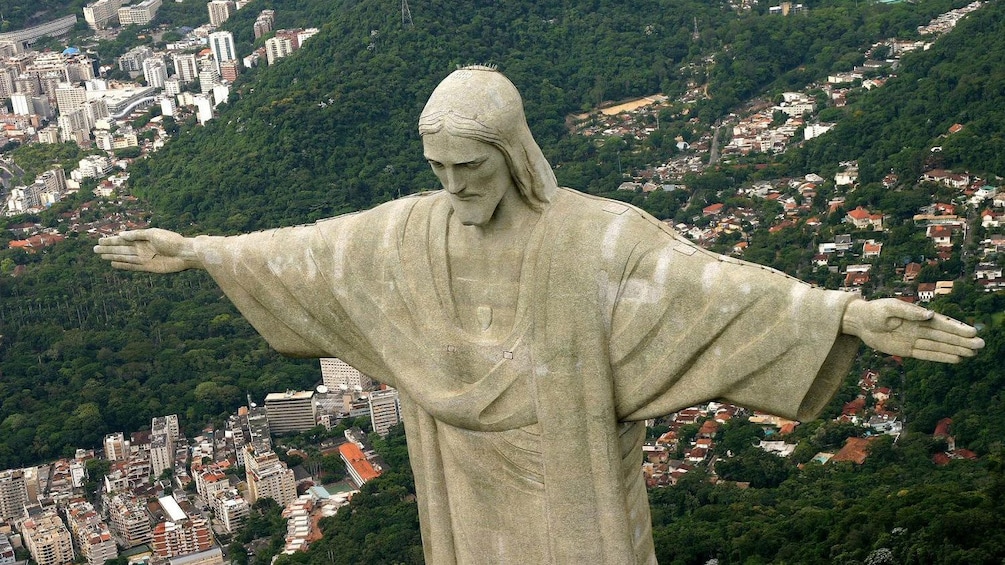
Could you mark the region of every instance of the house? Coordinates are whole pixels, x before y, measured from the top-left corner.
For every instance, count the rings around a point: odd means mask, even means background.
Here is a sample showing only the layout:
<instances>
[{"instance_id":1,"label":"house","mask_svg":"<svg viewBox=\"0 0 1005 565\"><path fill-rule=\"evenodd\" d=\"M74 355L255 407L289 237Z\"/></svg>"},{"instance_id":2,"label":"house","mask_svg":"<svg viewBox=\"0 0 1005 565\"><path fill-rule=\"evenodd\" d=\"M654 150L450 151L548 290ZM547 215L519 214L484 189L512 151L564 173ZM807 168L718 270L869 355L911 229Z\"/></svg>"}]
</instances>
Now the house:
<instances>
[{"instance_id":1,"label":"house","mask_svg":"<svg viewBox=\"0 0 1005 565\"><path fill-rule=\"evenodd\" d=\"M787 228L793 227L796 225L794 221L787 219L769 228L769 233L776 233L783 230Z\"/></svg>"},{"instance_id":2,"label":"house","mask_svg":"<svg viewBox=\"0 0 1005 565\"><path fill-rule=\"evenodd\" d=\"M844 287L849 287L862 286L866 284L870 281L870 275L866 272L854 272L848 271L844 281Z\"/></svg>"},{"instance_id":3,"label":"house","mask_svg":"<svg viewBox=\"0 0 1005 565\"><path fill-rule=\"evenodd\" d=\"M935 293L935 283L919 283L917 291L918 300L921 302L928 302L934 299Z\"/></svg>"},{"instance_id":4,"label":"house","mask_svg":"<svg viewBox=\"0 0 1005 565\"><path fill-rule=\"evenodd\" d=\"M23 240L14 240L9 242L9 248L14 249L21 249L27 252L31 253L48 246L64 241L65 237L59 234L50 234L45 233L35 235Z\"/></svg>"},{"instance_id":5,"label":"house","mask_svg":"<svg viewBox=\"0 0 1005 565\"><path fill-rule=\"evenodd\" d=\"M955 205L951 204L941 203L935 203L932 207L932 213L936 215L956 215L956 209Z\"/></svg>"},{"instance_id":6,"label":"house","mask_svg":"<svg viewBox=\"0 0 1005 565\"><path fill-rule=\"evenodd\" d=\"M934 295L937 296L948 295L953 292L954 285L954 281L937 281L935 284Z\"/></svg>"},{"instance_id":7,"label":"house","mask_svg":"<svg viewBox=\"0 0 1005 565\"><path fill-rule=\"evenodd\" d=\"M930 225L926 231L926 237L930 238L937 247L947 247L952 245L951 239L952 237L953 231L951 227L946 225Z\"/></svg>"},{"instance_id":8,"label":"house","mask_svg":"<svg viewBox=\"0 0 1005 565\"><path fill-rule=\"evenodd\" d=\"M831 462L850 461L860 465L864 463L868 455L868 446L874 438L865 438L849 437L840 451L828 461Z\"/></svg>"},{"instance_id":9,"label":"house","mask_svg":"<svg viewBox=\"0 0 1005 565\"><path fill-rule=\"evenodd\" d=\"M872 229L878 231L883 231L883 218L882 214L874 214L862 206L858 206L853 210L847 213L846 220L854 225L857 229Z\"/></svg>"},{"instance_id":10,"label":"house","mask_svg":"<svg viewBox=\"0 0 1005 565\"><path fill-rule=\"evenodd\" d=\"M863 396L858 396L853 400L845 404L842 409L842 415L848 417L853 417L865 410L866 400Z\"/></svg>"},{"instance_id":11,"label":"house","mask_svg":"<svg viewBox=\"0 0 1005 565\"><path fill-rule=\"evenodd\" d=\"M889 399L892 392L890 388L886 387L881 387L876 389L872 393L872 397L878 402L884 402Z\"/></svg>"},{"instance_id":12,"label":"house","mask_svg":"<svg viewBox=\"0 0 1005 565\"><path fill-rule=\"evenodd\" d=\"M933 438L938 439L942 439L951 437L951 426L953 422L951 418L944 418L939 420L933 433Z\"/></svg>"},{"instance_id":13,"label":"house","mask_svg":"<svg viewBox=\"0 0 1005 565\"><path fill-rule=\"evenodd\" d=\"M722 213L724 207L724 203L717 203L710 205L703 208L702 213L703 216L717 216Z\"/></svg>"},{"instance_id":14,"label":"house","mask_svg":"<svg viewBox=\"0 0 1005 565\"><path fill-rule=\"evenodd\" d=\"M836 173L834 178L836 186L843 186L852 185L857 182L858 174L858 167L850 167L845 170Z\"/></svg>"},{"instance_id":15,"label":"house","mask_svg":"<svg viewBox=\"0 0 1005 565\"><path fill-rule=\"evenodd\" d=\"M934 169L922 174L922 181L935 182L952 188L963 189L969 185L971 179L969 175L952 173L943 169Z\"/></svg>"},{"instance_id":16,"label":"house","mask_svg":"<svg viewBox=\"0 0 1005 565\"><path fill-rule=\"evenodd\" d=\"M1003 267L991 262L980 262L975 269L975 277L977 280L984 279L1000 279L1003 275Z\"/></svg>"},{"instance_id":17,"label":"house","mask_svg":"<svg viewBox=\"0 0 1005 565\"><path fill-rule=\"evenodd\" d=\"M869 240L863 244L863 258L874 258L880 256L883 244L877 242L873 240Z\"/></svg>"},{"instance_id":18,"label":"house","mask_svg":"<svg viewBox=\"0 0 1005 565\"><path fill-rule=\"evenodd\" d=\"M920 264L913 262L906 264L904 271L903 280L906 284L907 283L913 282L917 277L920 272L922 267Z\"/></svg>"},{"instance_id":19,"label":"house","mask_svg":"<svg viewBox=\"0 0 1005 565\"><path fill-rule=\"evenodd\" d=\"M997 195L997 188L989 186L982 186L977 188L973 195L969 200L969 203L976 206L988 199L994 199Z\"/></svg>"},{"instance_id":20,"label":"house","mask_svg":"<svg viewBox=\"0 0 1005 565\"><path fill-rule=\"evenodd\" d=\"M719 423L712 419L704 421L697 435L698 438L705 439L714 439L714 437L718 431L719 427Z\"/></svg>"},{"instance_id":21,"label":"house","mask_svg":"<svg viewBox=\"0 0 1005 565\"><path fill-rule=\"evenodd\" d=\"M981 224L983 228L1001 227L1005 222L1005 212L998 211L990 209L986 209L981 212Z\"/></svg>"}]
</instances>

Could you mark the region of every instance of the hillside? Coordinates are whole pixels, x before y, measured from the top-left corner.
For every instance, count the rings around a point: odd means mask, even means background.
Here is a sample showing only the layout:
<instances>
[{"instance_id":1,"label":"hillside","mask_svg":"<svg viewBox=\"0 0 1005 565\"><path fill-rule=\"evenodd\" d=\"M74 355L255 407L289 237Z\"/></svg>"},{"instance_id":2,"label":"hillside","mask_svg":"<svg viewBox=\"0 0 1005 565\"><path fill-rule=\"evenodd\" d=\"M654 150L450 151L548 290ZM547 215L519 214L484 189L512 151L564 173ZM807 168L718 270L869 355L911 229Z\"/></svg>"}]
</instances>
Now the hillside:
<instances>
[{"instance_id":1,"label":"hillside","mask_svg":"<svg viewBox=\"0 0 1005 565\"><path fill-rule=\"evenodd\" d=\"M944 168L1005 176L1005 105L1005 6L1000 2L992 2L961 22L953 32L935 42L931 49L912 53L904 58L897 77L878 90L871 92L845 111L846 116L830 134L806 145L803 151L792 153L791 160L809 169L840 161L859 159L863 183L877 182L892 169L902 178L918 178L923 169ZM958 134L946 135L954 123L964 126Z\"/></svg>"},{"instance_id":2,"label":"hillside","mask_svg":"<svg viewBox=\"0 0 1005 565\"><path fill-rule=\"evenodd\" d=\"M694 111L707 126L741 101L770 85L779 90L804 79L825 76L835 66L849 65L872 42L896 33L911 34L917 25L955 4L934 0L917 7L823 3L803 17L789 19L732 11L698 2L676 3L671 10L656 0L626 6L616 2L542 2L476 6L441 3L413 7L413 27L403 27L399 11L375 2L345 2L332 5L336 18L320 26L322 32L294 55L271 68L255 70L242 78L220 119L181 134L185 142L172 144L138 169L137 192L151 200L159 213L155 220L165 226L234 231L300 223L385 201L399 195L434 187L436 181L423 162L415 123L424 101L437 82L457 65L476 62L497 64L523 91L531 126L563 182L597 193L614 189L591 162L598 159L595 145L567 138L564 115L608 101L661 92L674 96L708 80L710 97ZM718 62L709 70L703 60L712 53ZM697 21L699 37L691 37Z\"/></svg>"},{"instance_id":3,"label":"hillside","mask_svg":"<svg viewBox=\"0 0 1005 565\"><path fill-rule=\"evenodd\" d=\"M317 25L322 31L293 56L243 75L220 116L203 127L185 123L178 138L147 160L131 165L136 192L152 205L152 224L194 233L227 233L301 223L360 208L437 185L423 160L415 122L428 93L455 65L477 62L498 64L525 95L529 122L564 183L596 193L610 193L622 177L600 144L568 135L564 116L609 101L662 92L672 97L706 83L709 97L697 102L688 116L664 116L667 139L686 128L707 128L754 95L772 96L860 63L862 50L881 37L914 37L916 26L965 1L935 0L889 5L839 1L809 2L810 12L795 18L768 17L766 4L749 13L731 10L725 3L591 0L492 3L412 2L413 27L402 27L397 4L371 1L256 0L227 24L247 47L249 18L266 6L286 7L307 21L285 19L283 25ZM771 483L744 489L706 484L701 476L653 493L654 529L661 563L769 563L993 563L1005 557L1001 505L1005 498L1005 467L1002 454L1005 329L999 315L983 334L990 344L980 358L955 367L874 359L886 377L903 381L909 433L898 445L881 444L867 466L812 467L808 471L752 455L745 472ZM316 362L284 359L270 350L202 272L162 277L111 272L88 252L93 241L81 235L36 256L4 251L0 257L27 267L26 275L0 278L0 470L70 455L76 447L96 447L105 432L143 429L156 414L179 413L190 431L271 390L311 387L317 379ZM928 50L904 57L897 79L850 102L835 130L782 157L781 171L833 170L841 160L860 159L863 187L854 200L905 200L877 183L891 168L910 180L927 164L1005 175L1005 5L997 0L965 20ZM284 558L280 563L416 562L415 520L408 476L396 473L354 501L357 513L326 522L328 537L308 554ZM944 446L930 437L934 422L952 416L958 443L976 451L981 459L935 468L929 459ZM935 305L959 316L1001 308L1001 303L970 288ZM807 445L824 448L832 430L820 422L805 426ZM725 169L706 182L710 194L734 188L741 180ZM787 235L785 243L804 252L809 243ZM56 226L59 207L37 219ZM965 128L953 137L940 137L956 122Z\"/></svg>"}]
</instances>

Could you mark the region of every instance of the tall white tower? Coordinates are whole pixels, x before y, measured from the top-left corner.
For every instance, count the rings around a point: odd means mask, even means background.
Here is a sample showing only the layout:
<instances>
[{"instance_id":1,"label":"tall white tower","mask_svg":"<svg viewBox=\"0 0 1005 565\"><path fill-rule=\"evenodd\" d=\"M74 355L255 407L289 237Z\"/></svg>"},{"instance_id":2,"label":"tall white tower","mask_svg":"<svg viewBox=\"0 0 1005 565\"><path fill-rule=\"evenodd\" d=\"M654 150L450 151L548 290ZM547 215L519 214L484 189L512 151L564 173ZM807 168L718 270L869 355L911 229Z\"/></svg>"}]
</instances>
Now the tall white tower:
<instances>
[{"instance_id":1,"label":"tall white tower","mask_svg":"<svg viewBox=\"0 0 1005 565\"><path fill-rule=\"evenodd\" d=\"M215 60L218 74L221 72L220 64L225 61L233 60L237 58L233 36L231 32L223 31L209 33L209 44Z\"/></svg>"}]
</instances>

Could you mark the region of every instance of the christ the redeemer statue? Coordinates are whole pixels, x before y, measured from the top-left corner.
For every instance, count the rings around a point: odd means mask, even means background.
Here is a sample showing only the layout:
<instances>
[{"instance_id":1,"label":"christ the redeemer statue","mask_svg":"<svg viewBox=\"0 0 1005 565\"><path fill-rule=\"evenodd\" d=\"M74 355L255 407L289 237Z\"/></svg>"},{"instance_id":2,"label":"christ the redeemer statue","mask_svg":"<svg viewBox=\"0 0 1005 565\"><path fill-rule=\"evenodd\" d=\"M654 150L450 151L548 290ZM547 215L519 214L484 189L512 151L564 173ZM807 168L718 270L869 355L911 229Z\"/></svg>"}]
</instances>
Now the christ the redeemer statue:
<instances>
[{"instance_id":1,"label":"christ the redeemer statue","mask_svg":"<svg viewBox=\"0 0 1005 565\"><path fill-rule=\"evenodd\" d=\"M973 327L895 299L865 301L853 294L817 289L774 270L707 252L635 207L561 188L526 124L521 98L513 83L491 68L469 67L450 74L433 92L418 121L425 156L444 190L395 200L366 211L299 226L230 237L186 237L160 229L133 231L102 239L94 250L118 269L167 273L194 268L206 269L255 328L282 354L304 357L337 357L399 390L411 462L414 472L426 563L655 563L648 503L640 465L645 420L715 399L801 420L815 417L842 383L860 342L888 354L954 363L984 347Z\"/></svg>"}]
</instances>

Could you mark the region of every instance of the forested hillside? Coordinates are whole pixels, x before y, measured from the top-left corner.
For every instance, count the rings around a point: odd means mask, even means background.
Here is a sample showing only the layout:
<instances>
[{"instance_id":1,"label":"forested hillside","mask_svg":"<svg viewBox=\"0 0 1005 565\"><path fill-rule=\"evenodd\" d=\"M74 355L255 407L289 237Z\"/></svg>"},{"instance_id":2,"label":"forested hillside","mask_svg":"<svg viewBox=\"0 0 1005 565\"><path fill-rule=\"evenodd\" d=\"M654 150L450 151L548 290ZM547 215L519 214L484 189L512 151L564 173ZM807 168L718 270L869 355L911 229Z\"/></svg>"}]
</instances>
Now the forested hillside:
<instances>
[{"instance_id":1,"label":"forested hillside","mask_svg":"<svg viewBox=\"0 0 1005 565\"><path fill-rule=\"evenodd\" d=\"M442 2L414 6L412 26L403 26L399 11L379 2L335 2L335 17L296 54L274 66L252 72L241 81L221 119L183 133L183 139L138 168L137 190L159 209L155 222L172 227L234 231L300 223L378 203L412 191L435 188L435 179L424 164L414 123L433 86L458 64L496 63L522 90L533 131L565 184L593 192L610 191L619 183L615 168L599 166L596 145L566 135L565 115L611 100L663 92L672 96L682 93L688 85L708 83L709 97L693 112L708 124L742 100L768 87L784 89L839 69L850 69L871 42L898 34L911 35L918 24L958 4L940 0L927 1L918 6L824 2L802 17L784 18L735 12L702 2L665 3L649 0L627 6L619 2L546 2L464 5ZM704 61L711 55L717 62L710 69Z\"/></svg>"},{"instance_id":2,"label":"forested hillside","mask_svg":"<svg viewBox=\"0 0 1005 565\"><path fill-rule=\"evenodd\" d=\"M191 233L227 233L308 222L437 186L423 159L414 123L434 85L460 63L496 63L523 91L531 127L564 184L596 193L610 193L622 179L611 153L589 139L568 135L565 116L608 101L662 92L672 97L701 84L709 94L685 116L665 116L661 128L667 140L697 123L707 128L754 94L772 96L861 63L863 50L881 37L916 37L915 27L964 1L932 0L890 5L836 0L805 3L811 10L792 18L767 17L767 4L742 13L724 3L592 0L485 3L411 2L413 26L403 26L398 3L382 1L255 0L226 23L243 50L251 45L250 23L261 8L277 8L279 26L318 26L322 31L291 57L242 75L219 116L204 127L188 123L162 151L129 167L136 193L152 206L151 223ZM700 476L652 494L655 538L661 563L876 563L999 563L1005 554L1001 507L1005 499L1005 474L1001 438L1005 432L1005 331L997 315L983 333L989 347L979 358L956 367L881 361L885 377L902 381L909 434L897 445L879 443L867 465L810 466L801 471L791 462L749 453L744 465L722 471L755 480L750 489L708 484ZM0 257L27 268L20 277L0 276L0 469L51 460L81 447L97 447L105 432L142 430L153 416L178 412L188 432L269 391L310 386L318 379L316 362L283 359L268 348L202 272L165 277L112 272L89 252L93 239L74 236L40 254L6 251ZM909 215L915 194L883 192L876 182L892 168L908 179L927 163L1005 175L1005 4L996 0L969 17L927 51L910 54L885 87L850 101L836 130L784 156L778 171L833 170L839 160L859 158L864 187L848 200L898 202ZM410 476L404 470L375 481L347 512L325 522L326 538L306 554L282 558L281 563L417 562L420 558ZM933 467L930 456L944 447L929 437L936 420L952 416L958 443L978 452L980 459ZM806 449L832 449L848 435L844 428L818 422L801 427ZM972 290L937 302L934 307L966 318L983 298L982 312L1001 307ZM733 187L739 177L723 168L702 183L711 192ZM403 470L404 448L394 436L384 448L396 454L391 467ZM736 449L750 448L751 430L736 429ZM56 226L59 207L34 220ZM966 127L952 138L939 137L955 122ZM782 243L806 247L792 230Z\"/></svg>"},{"instance_id":3,"label":"forested hillside","mask_svg":"<svg viewBox=\"0 0 1005 565\"><path fill-rule=\"evenodd\" d=\"M1005 175L1005 105L1005 6L1000 2L993 2L962 21L953 32L935 43L931 49L910 54L904 58L896 78L845 110L846 116L829 135L813 141L789 156L791 162L810 170L843 160L859 159L862 184L877 182L892 170L903 178L918 178L924 167L968 170L974 173ZM953 124L963 124L964 130L951 136L946 133Z\"/></svg>"}]
</instances>

